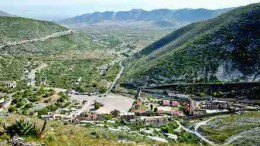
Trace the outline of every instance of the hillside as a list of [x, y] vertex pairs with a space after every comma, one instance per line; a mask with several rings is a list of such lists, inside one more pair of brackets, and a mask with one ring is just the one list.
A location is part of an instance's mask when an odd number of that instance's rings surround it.
[[260, 81], [260, 75], [259, 71], [260, 63], [260, 52], [259, 48], [260, 28], [260, 4], [258, 3], [235, 9], [216, 18], [206, 21], [191, 24], [187, 26], [177, 30], [148, 46], [138, 53], [130, 60], [123, 77], [121, 81], [124, 83], [132, 83], [144, 85], [145, 83], [152, 84], [160, 84], [178, 82], [211, 82], [222, 81], [226, 82], [231, 81]]
[[0, 17], [4, 17], [8, 16], [9, 17], [13, 15], [7, 13], [3, 11], [0, 11]]
[[56, 24], [51, 22], [35, 20], [31, 19], [16, 17], [0, 17], [0, 44], [4, 44], [10, 42], [26, 40], [42, 37], [53, 34], [54, 33], [63, 31], [68, 30], [68, 29]]
[[[98, 89], [102, 86], [95, 85], [102, 81], [104, 83], [104, 87], [109, 82], [100, 76], [98, 67], [109, 63], [114, 55], [110, 54], [107, 54], [107, 50], [106, 46], [97, 43], [86, 33], [73, 31], [52, 22], [42, 21], [24, 18], [12, 17], [0, 17], [0, 32], [1, 36], [0, 43], [0, 53], [1, 51], [0, 60], [0, 82], [4, 81], [13, 80], [18, 82], [19, 86], [24, 87], [22, 86], [30, 84], [31, 80], [34, 80], [37, 86], [42, 85], [40, 81], [45, 80], [44, 86], [51, 86], [59, 88], [65, 88], [69, 87], [75, 89], [75, 88], [80, 89], [83, 93], [88, 87], [92, 91]], [[31, 75], [30, 71], [44, 64], [45, 67], [35, 75]], [[76, 84], [75, 81], [80, 78], [82, 78], [82, 82]], [[81, 72], [89, 72], [89, 74], [85, 74]], [[34, 79], [30, 78], [34, 76], [36, 77]], [[70, 72], [72, 68], [74, 72]]]
[[231, 10], [229, 9], [220, 9], [216, 10], [200, 9], [182, 9], [176, 10], [164, 9], [160, 9], [148, 11], [141, 9], [134, 9], [129, 11], [125, 11], [113, 12], [114, 11], [98, 12], [85, 14], [71, 18], [61, 21], [61, 23], [71, 25], [81, 24], [90, 25], [94, 25], [92, 24], [104, 26], [131, 27], [144, 27], [142, 28], [153, 27], [166, 28], [170, 27], [177, 28], [186, 24], [199, 21], [208, 19], [213, 18], [224, 12]]

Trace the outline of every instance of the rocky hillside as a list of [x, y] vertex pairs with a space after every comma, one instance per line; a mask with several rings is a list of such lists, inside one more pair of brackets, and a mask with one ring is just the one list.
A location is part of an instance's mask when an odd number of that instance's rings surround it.
[[231, 11], [211, 20], [194, 23], [175, 31], [145, 48], [134, 56], [129, 62], [124, 75], [121, 81], [125, 83], [146, 84], [159, 84], [179, 82], [211, 82], [222, 81], [226, 82], [231, 81], [260, 81], [260, 30], [260, 3], [238, 8]]
[[231, 9], [220, 9], [216, 10], [200, 9], [180, 9], [178, 10], [160, 9], [150, 11], [146, 11], [141, 9], [134, 9], [129, 11], [123, 11], [115, 12], [111, 11], [90, 13], [78, 16], [61, 21], [61, 23], [68, 24], [90, 24], [110, 26], [112, 25], [117, 26], [132, 26], [139, 27], [137, 26], [150, 27], [172, 27], [176, 28], [190, 23], [208, 19], [213, 18]]

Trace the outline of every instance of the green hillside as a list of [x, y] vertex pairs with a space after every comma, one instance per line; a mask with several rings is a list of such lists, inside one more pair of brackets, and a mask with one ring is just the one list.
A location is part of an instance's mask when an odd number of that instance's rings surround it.
[[145, 48], [134, 56], [129, 62], [124, 75], [121, 81], [125, 83], [133, 83], [137, 84], [154, 83], [160, 84], [178, 82], [192, 82], [241, 81], [260, 81], [260, 75], [259, 71], [260, 63], [260, 48], [259, 44], [260, 32], [260, 5], [259, 3], [235, 9], [216, 18], [210, 20], [192, 24], [175, 31]]
[[[84, 52], [98, 49], [102, 49], [102, 47], [96, 44], [92, 41], [90, 37], [84, 34], [76, 32], [74, 32], [74, 34], [63, 36], [62, 36], [55, 38], [49, 39], [43, 42], [39, 41], [40, 42], [29, 43], [21, 45], [16, 46], [8, 47], [8, 49], [3, 49], [2, 52], [5, 52], [13, 55], [20, 56], [29, 56], [33, 57], [38, 56], [45, 57], [46, 55], [50, 55], [47, 57], [60, 55], [62, 53], [68, 53], [68, 51], [73, 51], [73, 52], [80, 51]], [[68, 54], [69, 56], [71, 52]]]
[[[0, 82], [11, 80], [17, 81], [21, 85], [25, 85], [30, 82], [29, 73], [34, 69], [46, 63], [46, 66], [40, 72], [36, 74], [35, 80], [37, 85], [40, 86], [40, 82], [44, 79], [46, 79], [46, 86], [61, 88], [66, 88], [81, 89], [82, 92], [93, 89], [101, 87], [93, 83], [104, 82], [99, 73], [98, 67], [110, 62], [113, 55], [106, 54], [105, 47], [98, 44], [86, 33], [77, 32], [67, 33], [42, 40], [41, 38], [44, 38], [58, 32], [66, 32], [70, 29], [66, 28], [51, 22], [41, 21], [23, 18], [11, 17], [0, 18], [0, 46], [6, 44], [24, 41], [25, 40], [31, 40], [40, 39], [36, 41], [16, 45], [6, 46], [0, 49], [1, 54], [0, 57]], [[82, 78], [82, 82], [79, 84], [75, 84], [75, 80], [80, 78]], [[85, 74], [82, 72], [89, 72], [89, 74]], [[73, 73], [70, 69], [74, 68]]]
[[32, 39], [42, 37], [53, 34], [54, 33], [68, 30], [68, 29], [56, 24], [51, 22], [35, 20], [31, 19], [16, 17], [0, 17], [0, 44], [5, 43], [17, 41]]

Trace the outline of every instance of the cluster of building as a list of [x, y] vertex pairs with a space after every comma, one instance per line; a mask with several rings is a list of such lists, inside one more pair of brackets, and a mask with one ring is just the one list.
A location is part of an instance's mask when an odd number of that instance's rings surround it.
[[79, 100], [73, 100], [71, 105], [70, 108], [60, 108], [58, 109], [54, 112], [49, 112], [45, 115], [41, 115], [41, 118], [49, 120], [59, 120], [73, 122], [75, 121], [77, 117], [81, 115], [87, 110], [85, 106], [87, 103], [87, 101]]
[[214, 113], [227, 112], [229, 107], [228, 103], [225, 101], [214, 100], [204, 101], [198, 101], [190, 100], [186, 102], [185, 101], [184, 107], [185, 111], [190, 115], [192, 116], [201, 115], [211, 114]]
[[[158, 126], [164, 125], [168, 123], [170, 118], [175, 117], [184, 117], [187, 115], [192, 116], [205, 115], [217, 113], [229, 112], [233, 108], [229, 103], [225, 101], [213, 100], [214, 99], [209, 100], [205, 100], [197, 101], [193, 100], [186, 95], [184, 95], [173, 93], [169, 93], [169, 96], [175, 97], [168, 99], [157, 99], [153, 100], [143, 99], [141, 96], [141, 90], [138, 91], [135, 97], [136, 99], [131, 109], [127, 112], [117, 111], [119, 112], [118, 116], [109, 122], [115, 122], [115, 120], [119, 120], [131, 124], [140, 124]], [[60, 120], [73, 122], [79, 124], [93, 123], [97, 123], [105, 121], [108, 121], [106, 114], [99, 114], [94, 111], [87, 109], [88, 101], [79, 100], [73, 100], [71, 108], [61, 108], [54, 112], [50, 113], [46, 115], [42, 115], [42, 118], [53, 120]]]

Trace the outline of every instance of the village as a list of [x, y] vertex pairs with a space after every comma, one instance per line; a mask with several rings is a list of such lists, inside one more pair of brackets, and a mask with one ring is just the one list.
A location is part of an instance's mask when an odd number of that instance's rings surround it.
[[[102, 128], [103, 130], [118, 133], [125, 133], [144, 137], [149, 140], [163, 143], [178, 142], [185, 139], [185, 133], [188, 133], [200, 139], [205, 143], [209, 143], [197, 130], [201, 123], [206, 123], [208, 118], [213, 119], [219, 116], [227, 115], [240, 114], [247, 111], [260, 111], [260, 106], [244, 102], [224, 100], [210, 96], [200, 97], [188, 94], [182, 94], [176, 91], [166, 90], [162, 91], [150, 92], [152, 90], [147, 90], [139, 88], [135, 91], [135, 95], [130, 95], [126, 96], [109, 92], [101, 94], [97, 92], [85, 94], [72, 90], [68, 91], [64, 89], [54, 88], [36, 87], [28, 86], [26, 90], [11, 92], [8, 94], [1, 93], [0, 98], [0, 108], [1, 116], [7, 115], [13, 113], [38, 117], [43, 120], [52, 121], [61, 121], [65, 124], [71, 124], [92, 127], [92, 129]], [[1, 83], [11, 91], [17, 87], [16, 82], [12, 81], [8, 81]], [[196, 127], [194, 131], [190, 130], [193, 126]], [[124, 143], [130, 141], [121, 141]]]
[[[207, 117], [212, 117], [220, 115], [237, 114], [247, 111], [256, 111], [260, 109], [259, 106], [242, 103], [238, 103], [217, 99], [212, 97], [205, 99], [194, 98], [194, 96], [182, 94], [172, 91], [167, 91], [161, 96], [142, 92], [142, 89], [138, 89], [135, 96], [131, 98], [121, 95], [110, 93], [101, 94], [97, 93], [87, 94], [82, 94], [75, 91], [68, 91], [56, 89], [56, 91], [52, 89], [40, 89], [42, 88], [32, 90], [29, 96], [33, 96], [41, 90], [43, 97], [46, 93], [52, 97], [56, 97], [56, 103], [45, 103], [47, 99], [42, 103], [38, 102], [30, 102], [30, 98], [26, 99], [27, 104], [16, 110], [18, 113], [26, 107], [32, 112], [32, 116], [36, 116], [44, 120], [61, 121], [67, 123], [85, 126], [86, 125], [94, 127], [102, 127], [109, 131], [118, 132], [125, 132], [137, 135], [142, 135], [153, 141], [164, 142], [168, 143], [168, 140], [178, 141], [178, 136], [174, 134], [169, 133], [169, 130], [174, 127], [175, 132], [181, 131], [182, 127], [180, 123], [184, 124], [188, 122], [193, 122], [193, 120], [200, 119]], [[13, 93], [9, 94], [1, 94], [0, 103], [0, 110], [3, 114], [6, 111], [13, 112], [10, 109], [17, 98], [17, 93]], [[8, 88], [13, 88], [17, 85], [12, 82], [5, 82]], [[23, 94], [28, 93], [30, 90], [24, 90]], [[51, 110], [44, 111], [46, 108]], [[21, 112], [22, 115], [27, 113]], [[19, 103], [15, 103], [16, 107]], [[51, 107], [55, 104], [55, 108]]]

